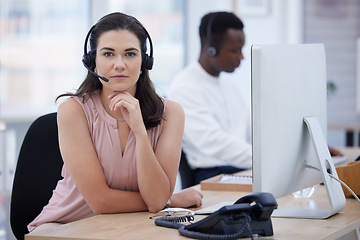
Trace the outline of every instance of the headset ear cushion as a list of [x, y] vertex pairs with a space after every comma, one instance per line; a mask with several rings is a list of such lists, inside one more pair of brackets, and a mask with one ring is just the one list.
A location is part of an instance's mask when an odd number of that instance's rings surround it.
[[86, 66], [87, 66], [91, 69], [94, 69], [95, 67], [95, 61], [93, 57], [91, 56], [93, 55], [92, 52], [90, 52], [88, 53], [83, 55], [83, 59], [82, 60]]
[[146, 69], [151, 70], [153, 68], [154, 58], [150, 56], [149, 57], [146, 53]]
[[84, 54], [82, 60], [84, 64], [90, 68], [91, 68], [91, 56], [88, 54]]
[[217, 55], [217, 51], [216, 47], [212, 46], [210, 46], [207, 48], [207, 52], [208, 56], [213, 57]]
[[144, 55], [144, 60], [143, 60], [141, 69], [144, 70], [151, 70], [153, 66], [154, 58], [152, 57], [147, 54]]

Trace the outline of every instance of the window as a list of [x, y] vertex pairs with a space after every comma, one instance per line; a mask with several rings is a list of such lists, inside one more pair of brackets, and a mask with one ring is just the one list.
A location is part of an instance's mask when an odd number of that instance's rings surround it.
[[33, 118], [45, 113], [56, 110], [55, 100], [56, 96], [67, 91], [71, 91], [78, 86], [83, 76], [81, 61], [83, 40], [89, 25], [88, 16], [89, 0], [64, 0], [60, 1], [52, 0], [45, 1], [37, 0], [0, 0], [0, 115], [1, 119]]
[[154, 69], [149, 72], [159, 94], [165, 96], [173, 76], [183, 67], [184, 58], [183, 29], [183, 1], [169, 0], [158, 0], [155, 4], [145, 0], [108, 0], [96, 4], [102, 7], [98, 10], [96, 6], [91, 6], [97, 1], [81, 0], [64, 0], [60, 1], [54, 0], [43, 1], [39, 0], [0, 0], [1, 7], [0, 14], [0, 119], [32, 119], [49, 112], [56, 111], [57, 107], [54, 101], [59, 94], [67, 92], [74, 92], [83, 80], [87, 71], [82, 65], [81, 61], [85, 36], [91, 25], [95, 23], [97, 19], [92, 22], [90, 13], [98, 16], [102, 16], [110, 12], [119, 11], [135, 16], [148, 30], [153, 41], [155, 62]]

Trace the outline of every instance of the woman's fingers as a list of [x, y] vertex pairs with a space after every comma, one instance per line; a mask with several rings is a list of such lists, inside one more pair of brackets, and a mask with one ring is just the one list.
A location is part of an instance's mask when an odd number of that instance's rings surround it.
[[[116, 92], [111, 94], [108, 97], [111, 99], [109, 107], [112, 111], [116, 111], [116, 110], [120, 109], [121, 106], [123, 106], [127, 108], [131, 106], [129, 105], [130, 104], [137, 106], [135, 105], [138, 105], [138, 100], [133, 97], [132, 95], [126, 92]], [[130, 103], [129, 104], [125, 104], [124, 103]], [[130, 110], [129, 108], [128, 110]]]
[[122, 115], [124, 119], [132, 130], [134, 131], [132, 132], [142, 132], [145, 128], [143, 120], [139, 102], [138, 99], [134, 98], [132, 95], [127, 92], [117, 92], [113, 93], [108, 96], [111, 100], [109, 106], [112, 111], [121, 111]]

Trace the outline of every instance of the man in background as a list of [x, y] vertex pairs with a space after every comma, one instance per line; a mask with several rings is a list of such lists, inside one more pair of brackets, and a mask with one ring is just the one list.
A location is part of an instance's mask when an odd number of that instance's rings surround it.
[[196, 184], [203, 180], [221, 173], [232, 173], [251, 168], [252, 164], [252, 148], [250, 142], [250, 111], [245, 103], [236, 83], [221, 74], [222, 72], [233, 73], [244, 58], [242, 51], [245, 41], [242, 22], [237, 16], [230, 12], [211, 12], [202, 17], [199, 29], [201, 44], [201, 50], [199, 58], [184, 69], [176, 76], [170, 89], [168, 97], [181, 105], [185, 112], [185, 127], [183, 141], [183, 151], [186, 155], [189, 165], [194, 171], [194, 179]]

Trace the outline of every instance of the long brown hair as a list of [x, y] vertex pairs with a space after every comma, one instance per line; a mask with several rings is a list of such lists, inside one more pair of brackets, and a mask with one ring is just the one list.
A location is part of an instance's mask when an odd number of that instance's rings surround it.
[[[164, 106], [163, 102], [160, 96], [157, 95], [152, 82], [149, 76], [148, 69], [144, 67], [147, 48], [146, 39], [150, 37], [145, 29], [138, 20], [131, 16], [118, 12], [109, 14], [100, 19], [90, 30], [89, 35], [90, 50], [88, 53], [92, 58], [90, 69], [93, 71], [95, 67], [96, 50], [99, 37], [102, 33], [113, 30], [127, 30], [135, 34], [140, 41], [143, 64], [142, 67], [142, 71], [137, 82], [136, 89], [135, 98], [139, 100], [142, 115], [146, 129], [149, 129], [158, 125], [163, 118]], [[102, 89], [102, 85], [99, 79], [89, 71], [88, 72], [86, 77], [75, 93], [67, 93], [59, 95], [56, 99], [57, 100], [62, 97], [69, 96], [71, 97], [76, 96], [83, 97], [84, 103], [88, 98], [90, 93], [97, 91]], [[87, 43], [85, 40], [85, 47]]]

